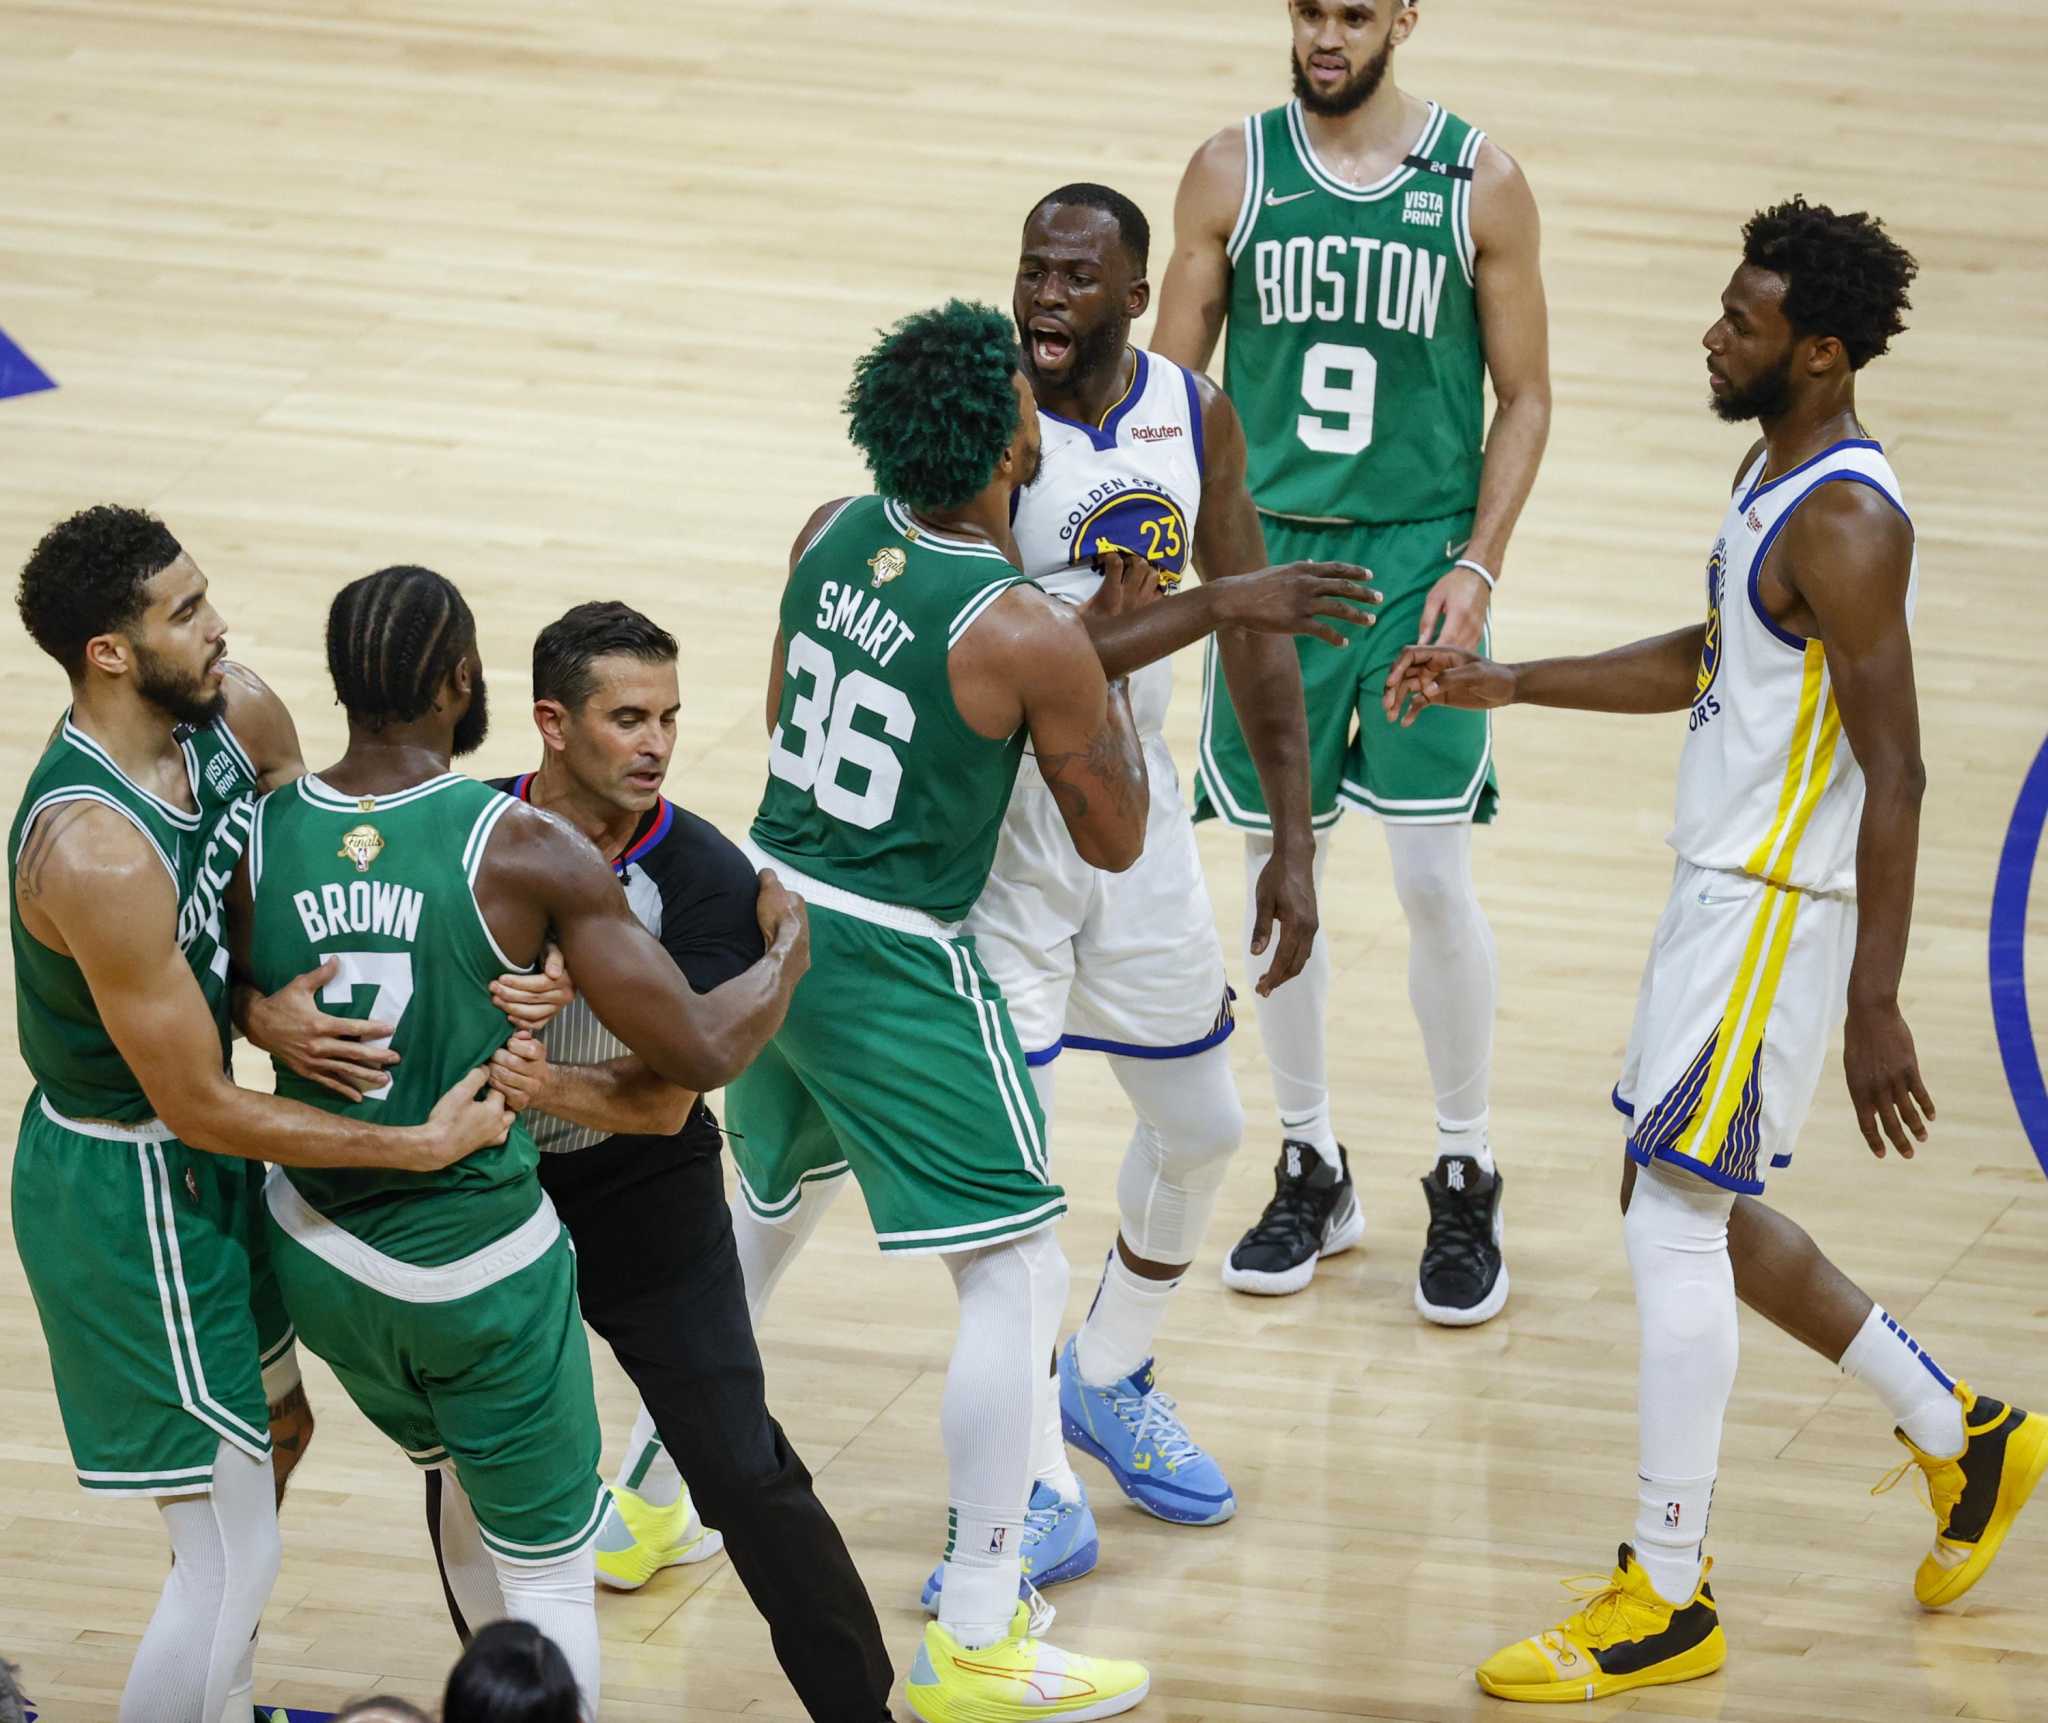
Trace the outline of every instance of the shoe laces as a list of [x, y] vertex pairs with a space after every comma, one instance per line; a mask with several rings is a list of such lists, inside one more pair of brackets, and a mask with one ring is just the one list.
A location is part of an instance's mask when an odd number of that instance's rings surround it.
[[1627, 1626], [1631, 1597], [1611, 1576], [1590, 1573], [1571, 1577], [1559, 1582], [1569, 1594], [1582, 1600], [1580, 1607], [1559, 1626], [1538, 1637], [1562, 1650], [1564, 1638], [1575, 1630], [1588, 1645], [1605, 1644], [1617, 1628]]
[[1258, 1221], [1244, 1237], [1245, 1244], [1284, 1244], [1304, 1234], [1314, 1236], [1322, 1224], [1335, 1191], [1333, 1186], [1328, 1199], [1313, 1187], [1306, 1176], [1296, 1180], [1282, 1179]]
[[1447, 1258], [1476, 1273], [1483, 1273], [1493, 1241], [1490, 1207], [1475, 1190], [1448, 1191], [1430, 1187], [1432, 1216], [1424, 1256], [1440, 1260]]
[[1027, 1636], [1034, 1639], [1041, 1638], [1051, 1627], [1056, 1617], [1056, 1606], [1052, 1605], [1036, 1587], [1027, 1581], [1024, 1601], [1027, 1611]]
[[1921, 1461], [1917, 1455], [1909, 1454], [1871, 1488], [1870, 1495], [1876, 1496], [1888, 1493], [1911, 1472], [1918, 1472], [1919, 1495], [1936, 1517], [1939, 1530], [1947, 1527], [1951, 1513], [1962, 1495], [1965, 1483], [1960, 1465], [1952, 1461], [1937, 1461], [1931, 1466]]
[[1041, 1537], [1048, 1535], [1056, 1527], [1061, 1516], [1071, 1505], [1062, 1499], [1042, 1508], [1028, 1509], [1025, 1517], [1027, 1533], [1035, 1533]]
[[1170, 1468], [1199, 1455], [1201, 1450], [1177, 1415], [1177, 1403], [1173, 1398], [1155, 1387], [1142, 1395], [1119, 1393], [1114, 1403], [1117, 1417], [1132, 1429], [1134, 1443], [1150, 1443], [1160, 1459]]

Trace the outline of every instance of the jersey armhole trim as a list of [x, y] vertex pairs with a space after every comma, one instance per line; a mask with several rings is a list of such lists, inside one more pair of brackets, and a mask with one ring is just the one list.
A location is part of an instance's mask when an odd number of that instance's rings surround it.
[[1188, 402], [1190, 431], [1198, 481], [1206, 481], [1205, 431], [1202, 402], [1193, 371], [1180, 367]]
[[263, 827], [270, 796], [265, 794], [256, 798], [252, 819], [248, 852], [251, 903], [261, 883], [263, 865]]
[[947, 643], [949, 654], [983, 613], [1005, 593], [1015, 586], [1032, 584], [1024, 576], [1018, 575], [990, 583], [974, 595], [955, 617], [949, 627]]
[[1245, 184], [1237, 217], [1226, 248], [1230, 262], [1236, 263], [1256, 224], [1257, 210], [1264, 180], [1262, 128], [1259, 115], [1247, 115], [1243, 122], [1246, 146]]
[[472, 828], [462, 856], [462, 864], [479, 927], [490, 950], [506, 970], [519, 973], [532, 973], [536, 965], [512, 961], [504, 952], [496, 939], [476, 894], [476, 881], [482, 865], [489, 838], [497, 823], [516, 803], [516, 799], [501, 792], [494, 792], [492, 800], [479, 815]]
[[1784, 628], [1767, 613], [1760, 596], [1761, 570], [1780, 533], [1807, 498], [1827, 484], [1837, 482], [1860, 484], [1873, 490], [1895, 509], [1912, 529], [1911, 518], [1899, 500], [1875, 477], [1855, 470], [1841, 469], [1828, 472], [1813, 481], [1790, 502], [1764, 535], [1753, 557], [1746, 584], [1749, 603], [1754, 615], [1768, 633], [1787, 647], [1803, 654], [1810, 643], [1809, 637], [1799, 636]]
[[846, 512], [862, 498], [856, 496], [844, 499], [810, 535], [799, 549], [795, 561], [796, 565], [800, 565], [829, 533]]
[[233, 731], [224, 714], [212, 727], [214, 734], [221, 739], [228, 751], [250, 778], [252, 785], [260, 785], [261, 776], [255, 767], [252, 759]]
[[83, 801], [96, 803], [112, 810], [128, 821], [147, 842], [171, 879], [175, 895], [179, 881], [176, 867], [138, 814], [109, 793], [90, 786], [68, 786], [47, 794], [30, 809], [21, 824], [21, 845], [17, 847], [13, 860], [18, 865], [20, 854], [35, 823], [47, 810], [64, 802]]
[[1487, 135], [1477, 127], [1471, 127], [1468, 133], [1457, 164], [1468, 173], [1455, 180], [1452, 192], [1453, 236], [1465, 282], [1469, 286], [1476, 286], [1476, 248], [1471, 223], [1474, 182], [1470, 174], [1475, 172], [1479, 154]]

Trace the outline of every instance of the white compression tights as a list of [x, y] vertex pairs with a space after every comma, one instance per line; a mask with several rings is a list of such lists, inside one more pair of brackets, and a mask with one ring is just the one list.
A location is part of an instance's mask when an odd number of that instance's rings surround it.
[[597, 1717], [600, 1695], [600, 1651], [594, 1603], [594, 1551], [589, 1542], [573, 1553], [542, 1562], [512, 1562], [493, 1553], [483, 1541], [473, 1508], [452, 1467], [442, 1467], [439, 1500], [439, 1531], [442, 1572], [471, 1633], [491, 1621], [507, 1619], [531, 1623], [555, 1642], [567, 1660], [578, 1685], [586, 1718]]
[[[1494, 938], [1476, 894], [1471, 871], [1471, 826], [1387, 823], [1383, 825], [1395, 888], [1410, 930], [1409, 990], [1432, 1079], [1442, 1150], [1478, 1152], [1485, 1139], [1497, 978]], [[1284, 1134], [1311, 1142], [1332, 1162], [1337, 1151], [1329, 1113], [1325, 1028], [1330, 969], [1327, 935], [1319, 932], [1309, 963], [1298, 977], [1256, 1004]], [[1251, 833], [1246, 840], [1246, 924], [1249, 936], [1257, 877], [1271, 856], [1271, 837]], [[1316, 877], [1319, 893], [1333, 834], [1317, 837]], [[1271, 958], [1249, 958], [1248, 979], [1255, 980]]]
[[250, 1711], [248, 1676], [252, 1641], [277, 1574], [280, 1552], [271, 1464], [223, 1441], [215, 1454], [212, 1492], [165, 1499], [158, 1502], [175, 1556], [154, 1613], [137, 1651], [120, 1704], [120, 1723], [220, 1723], [234, 1704], [245, 1721]]
[[1639, 1170], [1623, 1224], [1636, 1295], [1641, 1339], [1639, 1369], [1639, 1504], [1635, 1543], [1646, 1574], [1667, 1602], [1683, 1605], [1697, 1585], [1726, 1409], [1732, 1392], [1739, 1351], [1737, 1301], [1726, 1232], [1735, 1196], [1686, 1171], [1656, 1165]]

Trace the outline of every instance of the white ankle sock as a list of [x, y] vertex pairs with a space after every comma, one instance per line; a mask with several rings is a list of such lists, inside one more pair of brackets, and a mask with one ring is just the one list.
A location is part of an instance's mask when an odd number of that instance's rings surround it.
[[1033, 1449], [1033, 1481], [1044, 1483], [1066, 1502], [1080, 1501], [1083, 1493], [1082, 1485], [1070, 1463], [1064, 1439], [1059, 1399], [1059, 1384], [1056, 1363], [1043, 1376], [1036, 1389], [1036, 1430]]
[[654, 1507], [670, 1507], [679, 1499], [683, 1486], [679, 1471], [662, 1442], [644, 1402], [639, 1408], [615, 1484], [619, 1488], [632, 1491]]
[[1715, 1482], [1714, 1476], [1680, 1480], [1647, 1478], [1639, 1475], [1639, 1502], [1634, 1545], [1637, 1559], [1660, 1596], [1673, 1606], [1684, 1607], [1698, 1587], [1703, 1569], [1703, 1543]]
[[1497, 1170], [1488, 1138], [1488, 1114], [1483, 1111], [1477, 1119], [1463, 1122], [1446, 1121], [1440, 1117], [1437, 1123], [1438, 1159], [1454, 1156], [1467, 1156], [1477, 1161], [1482, 1172], [1490, 1176]]
[[1094, 1303], [1076, 1339], [1077, 1367], [1083, 1383], [1104, 1388], [1132, 1374], [1152, 1356], [1155, 1340], [1180, 1277], [1170, 1281], [1153, 1280], [1137, 1275], [1124, 1264], [1118, 1251], [1111, 1249]]
[[1840, 1361], [1840, 1369], [1868, 1384], [1885, 1405], [1899, 1428], [1921, 1450], [1942, 1459], [1958, 1456], [1966, 1446], [1962, 1406], [1953, 1394], [1953, 1382], [1881, 1306], [1874, 1306]]

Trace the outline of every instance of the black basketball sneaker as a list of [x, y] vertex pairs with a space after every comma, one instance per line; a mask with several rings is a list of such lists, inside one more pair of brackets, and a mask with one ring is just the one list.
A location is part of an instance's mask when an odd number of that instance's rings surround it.
[[1331, 1167], [1308, 1142], [1284, 1139], [1275, 1169], [1276, 1189], [1259, 1220], [1237, 1243], [1223, 1265], [1222, 1280], [1231, 1289], [1262, 1295], [1285, 1295], [1309, 1285], [1320, 1259], [1355, 1247], [1364, 1235], [1365, 1223], [1348, 1167], [1348, 1155], [1339, 1144], [1339, 1166]]
[[1502, 1253], [1502, 1174], [1485, 1172], [1475, 1157], [1444, 1156], [1421, 1182], [1430, 1208], [1430, 1223], [1418, 1273], [1414, 1302], [1419, 1313], [1432, 1322], [1449, 1326], [1474, 1326], [1493, 1318], [1504, 1306], [1511, 1286]]

